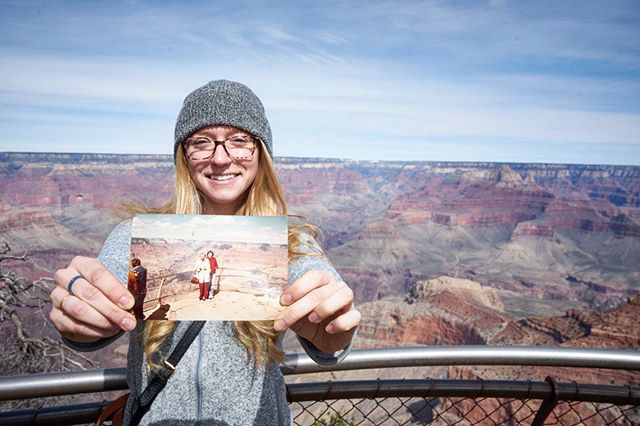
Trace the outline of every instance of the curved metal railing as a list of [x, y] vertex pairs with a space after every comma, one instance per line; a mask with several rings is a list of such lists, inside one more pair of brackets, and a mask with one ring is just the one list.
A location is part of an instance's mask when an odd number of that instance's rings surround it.
[[286, 356], [286, 361], [282, 367], [283, 374], [302, 374], [326, 371], [421, 366], [481, 365], [561, 366], [566, 367], [640, 370], [640, 352], [632, 350], [621, 350], [528, 346], [440, 346], [422, 346], [376, 349], [354, 350], [339, 364], [328, 366], [319, 366], [305, 354], [291, 354]]
[[[555, 366], [585, 368], [640, 370], [640, 352], [632, 350], [619, 350], [529, 346], [513, 347], [469, 346], [419, 346], [411, 347], [353, 350], [341, 363], [330, 365], [318, 365], [308, 355], [301, 353], [287, 354], [285, 363], [280, 367], [284, 375], [366, 369], [425, 366], [468, 365]], [[0, 377], [0, 401], [6, 400], [119, 390], [127, 389], [126, 376], [126, 368], [103, 369], [35, 374], [20, 376]]]
[[[548, 378], [543, 382], [468, 380], [368, 380], [337, 382], [291, 383], [286, 386], [296, 424], [328, 424], [339, 418], [350, 424], [425, 424], [436, 418], [443, 424], [453, 424], [464, 418], [465, 425], [507, 420], [513, 424], [542, 424], [546, 418], [555, 416], [556, 424], [633, 424], [640, 421], [640, 388], [632, 386], [617, 386], [593, 384], [563, 383]], [[332, 371], [427, 366], [466, 365], [553, 366], [585, 368], [640, 370], [640, 352], [632, 350], [613, 350], [549, 347], [431, 346], [354, 350], [339, 364], [320, 366], [304, 354], [288, 354], [281, 368], [284, 375], [292, 375]], [[13, 400], [127, 389], [125, 368], [38, 374], [0, 378], [0, 400]], [[105, 402], [0, 413], [0, 424], [47, 424], [59, 422], [70, 424], [94, 421]]]

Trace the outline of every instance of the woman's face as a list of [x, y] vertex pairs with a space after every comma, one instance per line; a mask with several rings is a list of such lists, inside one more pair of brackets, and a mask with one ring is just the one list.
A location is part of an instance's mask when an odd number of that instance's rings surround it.
[[[196, 187], [204, 197], [203, 214], [234, 214], [240, 206], [243, 194], [249, 189], [257, 174], [260, 150], [256, 148], [252, 156], [248, 159], [234, 160], [228, 155], [223, 146], [218, 145], [210, 159], [195, 161], [185, 157], [190, 176]], [[228, 126], [211, 126], [194, 132], [186, 141], [194, 140], [199, 137], [204, 137], [216, 141], [223, 141], [235, 136], [249, 134], [236, 128]]]

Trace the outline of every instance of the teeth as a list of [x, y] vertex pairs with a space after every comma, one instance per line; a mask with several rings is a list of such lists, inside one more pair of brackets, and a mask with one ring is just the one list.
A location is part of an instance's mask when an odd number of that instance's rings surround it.
[[233, 174], [229, 174], [225, 175], [211, 175], [210, 178], [214, 180], [220, 181], [224, 181], [229, 180], [235, 177], [237, 175]]

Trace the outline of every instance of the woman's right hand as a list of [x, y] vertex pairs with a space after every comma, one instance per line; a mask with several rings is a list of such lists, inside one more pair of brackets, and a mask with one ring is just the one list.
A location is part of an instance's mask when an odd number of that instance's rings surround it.
[[[132, 331], [136, 325], [136, 319], [129, 311], [134, 305], [133, 295], [95, 258], [77, 256], [71, 262], [67, 268], [57, 270], [54, 275], [55, 287], [51, 293], [52, 308], [50, 314], [50, 319], [55, 327], [65, 337], [76, 342], [91, 342], [115, 335], [119, 330]], [[77, 275], [83, 276], [72, 284], [72, 295], [68, 292], [67, 287], [70, 280]]]

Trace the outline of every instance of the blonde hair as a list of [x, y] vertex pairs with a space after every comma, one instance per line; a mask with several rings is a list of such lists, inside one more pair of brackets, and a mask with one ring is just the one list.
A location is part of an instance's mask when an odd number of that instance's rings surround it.
[[[276, 177], [272, 161], [261, 140], [259, 146], [259, 163], [257, 173], [253, 183], [244, 195], [236, 215], [246, 215], [279, 216], [288, 215], [287, 205]], [[168, 202], [162, 206], [156, 208], [130, 203], [121, 205], [120, 210], [126, 212], [128, 216], [135, 214], [202, 214], [202, 198], [189, 174], [182, 145], [178, 145], [175, 159], [175, 187], [174, 192]], [[266, 365], [270, 362], [281, 362], [285, 359], [277, 344], [278, 334], [273, 327], [273, 321], [234, 321], [234, 334], [253, 359], [254, 363]], [[165, 354], [161, 354], [160, 347], [174, 329], [176, 323], [167, 321], [147, 321], [144, 330], [146, 337], [144, 348], [147, 366], [151, 370], [159, 367]], [[289, 261], [304, 254], [324, 255], [315, 244], [309, 244], [307, 234], [316, 239], [319, 231], [313, 225], [303, 224], [288, 227]]]

